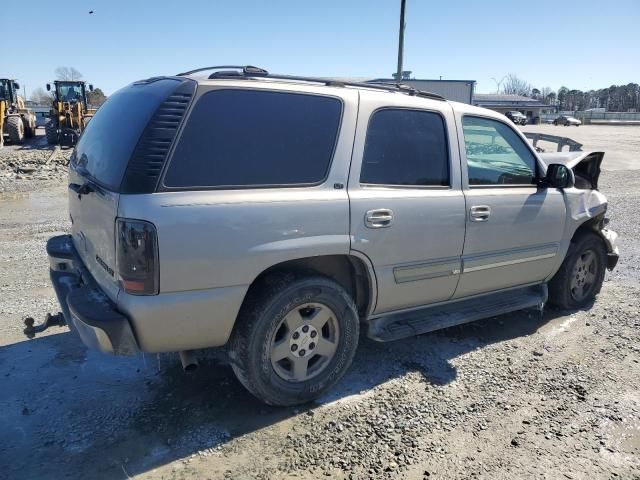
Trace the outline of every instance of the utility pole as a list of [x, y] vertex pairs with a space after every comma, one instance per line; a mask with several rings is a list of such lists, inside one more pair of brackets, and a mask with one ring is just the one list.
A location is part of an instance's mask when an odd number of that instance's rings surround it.
[[400, 18], [399, 33], [398, 56], [397, 69], [396, 78], [396, 82], [400, 83], [402, 79], [403, 61], [403, 46], [404, 42], [405, 18], [405, 12], [406, 0], [401, 0], [401, 9]]

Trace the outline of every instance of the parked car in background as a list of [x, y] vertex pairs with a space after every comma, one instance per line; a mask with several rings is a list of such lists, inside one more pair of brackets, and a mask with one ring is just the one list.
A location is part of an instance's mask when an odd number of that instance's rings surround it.
[[520, 125], [526, 125], [527, 123], [527, 118], [525, 115], [518, 111], [510, 111], [505, 113], [505, 116], [510, 119], [513, 123]]
[[553, 124], [557, 126], [557, 125], [570, 126], [580, 126], [582, 122], [576, 118], [571, 116], [568, 116], [562, 115], [560, 116], [554, 120]]
[[[233, 370], [246, 389], [270, 405], [295, 405], [318, 398], [344, 375], [355, 355], [361, 327], [373, 341], [391, 341], [521, 309], [542, 307], [546, 302], [568, 309], [590, 308], [602, 285], [605, 272], [617, 263], [616, 234], [606, 228], [607, 201], [597, 184], [603, 152], [537, 153], [513, 124], [494, 111], [445, 100], [437, 95], [397, 87], [275, 75], [254, 67], [211, 67], [173, 76], [138, 81], [111, 95], [82, 134], [69, 163], [70, 235], [52, 237], [47, 244], [52, 279], [63, 314], [55, 322], [71, 326], [87, 346], [108, 353], [179, 352], [185, 368], [194, 366], [192, 350], [226, 345]], [[33, 318], [25, 333], [31, 337], [48, 325], [33, 327]]]

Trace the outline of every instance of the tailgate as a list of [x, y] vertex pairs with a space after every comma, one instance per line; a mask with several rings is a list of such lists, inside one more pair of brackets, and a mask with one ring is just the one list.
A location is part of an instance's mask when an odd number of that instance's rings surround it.
[[[114, 231], [118, 205], [119, 194], [112, 192], [92, 183], [91, 187], [94, 191], [81, 195], [69, 187], [69, 210], [72, 221], [72, 236], [75, 247], [87, 268], [95, 279], [112, 301], [116, 301], [119, 287], [116, 275], [115, 235]], [[87, 183], [87, 179], [70, 168], [69, 185], [82, 185]]]

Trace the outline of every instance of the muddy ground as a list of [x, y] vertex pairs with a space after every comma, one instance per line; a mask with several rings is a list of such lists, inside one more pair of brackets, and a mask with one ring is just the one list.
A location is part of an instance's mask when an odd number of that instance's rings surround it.
[[[176, 355], [142, 355], [131, 358], [115, 358], [86, 350], [77, 338], [63, 329], [54, 329], [30, 342], [21, 335], [23, 316], [40, 318], [58, 308], [48, 280], [45, 239], [69, 228], [63, 174], [18, 174], [7, 167], [7, 157], [26, 153], [13, 147], [0, 153], [0, 174], [5, 192], [0, 194], [0, 478], [19, 479], [62, 478], [84, 479], [301, 478], [516, 478], [581, 479], [640, 478], [640, 230], [636, 214], [640, 199], [640, 170], [620, 170], [614, 156], [602, 178], [602, 190], [609, 196], [611, 227], [620, 233], [622, 256], [618, 269], [609, 274], [595, 305], [587, 311], [523, 311], [390, 344], [378, 344], [363, 338], [351, 371], [330, 395], [304, 408], [271, 408], [256, 401], [237, 382], [221, 350], [206, 352], [198, 372], [183, 375]], [[626, 129], [631, 144], [640, 138], [640, 129]]]

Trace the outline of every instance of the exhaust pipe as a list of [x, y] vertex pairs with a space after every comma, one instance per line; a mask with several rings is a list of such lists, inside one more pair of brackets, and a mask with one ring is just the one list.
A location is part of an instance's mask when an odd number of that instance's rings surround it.
[[189, 373], [195, 371], [198, 367], [198, 361], [194, 353], [194, 350], [188, 350], [186, 351], [182, 351], [178, 352], [180, 359], [184, 372]]

